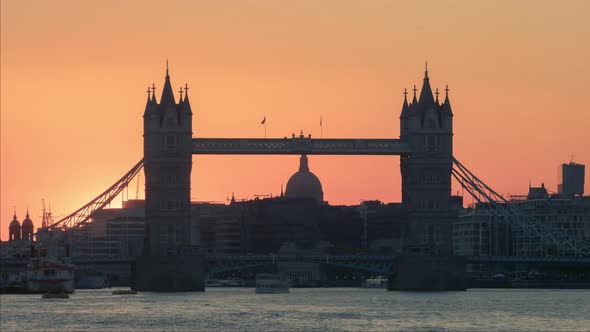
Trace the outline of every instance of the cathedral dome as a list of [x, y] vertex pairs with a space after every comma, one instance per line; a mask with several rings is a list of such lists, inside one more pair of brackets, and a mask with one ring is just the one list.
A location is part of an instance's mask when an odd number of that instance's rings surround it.
[[9, 229], [11, 230], [16, 229], [20, 230], [20, 224], [18, 220], [17, 221], [16, 213], [13, 217], [13, 219], [9, 225]]
[[23, 221], [22, 224], [22, 228], [25, 229], [29, 229], [33, 230], [34, 228], [34, 226], [32, 220], [30, 219], [28, 211], [27, 212], [26, 217]]
[[300, 159], [300, 164], [299, 171], [291, 176], [287, 183], [285, 196], [291, 198], [313, 198], [319, 203], [323, 202], [323, 192], [321, 183], [317, 176], [309, 171], [308, 160], [306, 155], [302, 155]]

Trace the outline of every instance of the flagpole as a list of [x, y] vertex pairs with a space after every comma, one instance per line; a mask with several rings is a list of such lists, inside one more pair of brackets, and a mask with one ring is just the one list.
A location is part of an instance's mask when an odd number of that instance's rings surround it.
[[323, 120], [321, 115], [320, 120], [321, 136], [322, 140], [323, 138]]

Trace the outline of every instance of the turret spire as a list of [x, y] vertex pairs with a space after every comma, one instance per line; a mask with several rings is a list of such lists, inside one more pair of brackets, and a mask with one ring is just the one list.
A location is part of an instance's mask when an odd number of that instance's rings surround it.
[[400, 118], [403, 118], [407, 116], [408, 108], [409, 108], [407, 100], [407, 95], [408, 93], [406, 88], [404, 88], [404, 93], [403, 91], [404, 96], [404, 100], [401, 113]]
[[163, 88], [162, 95], [160, 101], [160, 105], [175, 104], [175, 100], [171, 86], [170, 79], [168, 64], [168, 59], [166, 62], [166, 70], [165, 83]]
[[452, 116], [453, 115], [452, 110], [450, 103], [449, 96], [449, 91], [448, 85], [446, 85], [445, 90], [445, 101], [444, 99], [442, 110], [444, 114]]
[[423, 105], [429, 105], [434, 103], [434, 100], [429, 82], [428, 71], [427, 62], [426, 65], [425, 74], [424, 78], [420, 96], [419, 99], [419, 103]]
[[183, 87], [181, 86], [179, 90], [179, 103], [182, 103], [183, 101], [182, 96], [183, 98], [182, 94], [183, 96]]
[[155, 92], [156, 88], [154, 83], [152, 83], [152, 102], [156, 103], [154, 102], [156, 102], [156, 98], [155, 97], [156, 93]]
[[412, 104], [415, 104], [417, 101], [417, 95], [416, 97], [417, 90], [416, 86], [414, 83], [413, 92], [413, 97]]

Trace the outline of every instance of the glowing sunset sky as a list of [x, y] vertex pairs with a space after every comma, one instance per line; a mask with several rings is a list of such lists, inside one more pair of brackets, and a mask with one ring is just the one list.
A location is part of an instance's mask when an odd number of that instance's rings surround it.
[[[319, 116], [324, 116], [324, 137], [398, 138], [403, 89], [422, 84], [424, 62], [428, 59], [432, 87], [442, 89], [448, 84], [455, 118], [454, 155], [500, 193], [525, 193], [530, 179], [535, 186], [544, 181], [549, 190], [556, 191], [558, 165], [571, 159], [590, 166], [590, 1], [582, 1], [238, 1], [47, 1], [5, 0], [1, 2], [1, 237], [5, 240], [14, 205], [21, 222], [28, 207], [36, 227], [40, 225], [41, 198], [49, 200], [57, 214], [67, 214], [102, 192], [142, 158], [142, 122], [147, 86], [155, 82], [159, 98], [164, 78], [165, 62], [168, 57], [173, 88], [188, 82], [195, 137], [262, 137], [265, 129], [259, 123], [266, 114], [268, 137], [283, 137], [301, 131], [320, 137]], [[237, 198], [251, 198], [256, 194], [277, 194], [298, 166], [298, 156], [201, 156], [193, 158], [192, 195], [194, 200], [223, 201], [234, 192]], [[333, 204], [356, 204], [365, 199], [400, 201], [399, 157], [356, 157], [310, 156], [310, 169], [322, 180], [326, 200]], [[128, 194], [135, 197], [135, 182]], [[589, 179], [585, 191], [590, 194]]]

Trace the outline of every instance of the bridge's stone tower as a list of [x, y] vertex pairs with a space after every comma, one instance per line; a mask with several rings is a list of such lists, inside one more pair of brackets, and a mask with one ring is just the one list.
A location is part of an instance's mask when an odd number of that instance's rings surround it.
[[150, 97], [149, 93], [144, 115], [144, 159], [146, 190], [146, 230], [147, 238], [146, 249], [150, 256], [163, 256], [176, 255], [179, 246], [186, 246], [191, 244], [190, 187], [190, 177], [192, 165], [192, 153], [191, 149], [192, 131], [192, 113], [187, 92], [182, 99], [182, 88], [180, 94], [180, 100], [176, 104], [170, 81], [170, 77], [167, 68], [164, 86], [159, 105], [155, 99], [155, 86]]
[[453, 117], [447, 89], [444, 102], [440, 104], [438, 88], [434, 97], [430, 86], [427, 67], [419, 99], [416, 98], [416, 86], [413, 90], [414, 94], [412, 102], [408, 104], [407, 97], [405, 97], [400, 118], [400, 138], [409, 144], [412, 152], [401, 156], [402, 196], [402, 203], [406, 210], [408, 219], [405, 237], [405, 244], [409, 246], [423, 245], [432, 247], [436, 251], [442, 254], [450, 254], [451, 246], [451, 224], [453, 220], [453, 210], [451, 206], [451, 178], [453, 143]]
[[187, 291], [204, 289], [204, 258], [194, 254], [193, 244], [198, 243], [195, 232], [191, 232], [191, 216], [190, 177], [192, 165], [192, 112], [188, 96], [188, 88], [185, 84], [184, 97], [182, 87], [177, 104], [171, 86], [169, 73], [167, 67], [165, 81], [160, 102], [155, 101], [155, 85], [148, 92], [148, 98], [144, 114], [144, 157], [146, 202], [145, 206], [146, 220], [145, 254], [137, 260], [134, 289], [152, 291]]

